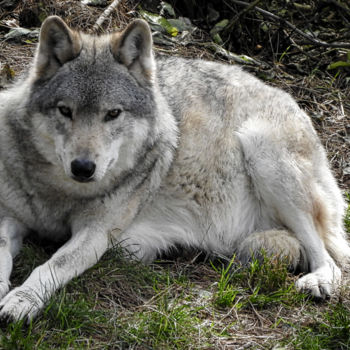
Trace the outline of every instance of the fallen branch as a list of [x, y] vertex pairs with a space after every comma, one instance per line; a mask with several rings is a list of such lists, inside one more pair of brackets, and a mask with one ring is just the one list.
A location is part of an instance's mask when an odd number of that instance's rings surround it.
[[93, 27], [93, 30], [96, 31], [100, 30], [102, 27], [102, 25], [108, 17], [109, 17], [113, 10], [117, 9], [116, 8], [119, 4], [121, 0], [114, 0], [105, 10], [97, 20]]
[[236, 14], [230, 22], [230, 23], [228, 27], [231, 31], [237, 21], [240, 17], [254, 8], [261, 0], [256, 0], [251, 3], [247, 4], [248, 6], [240, 12]]
[[238, 55], [229, 51], [225, 49], [219, 45], [213, 42], [208, 42], [210, 43], [196, 43], [200, 46], [203, 46], [211, 50], [216, 54], [218, 54], [224, 57], [228, 60], [233, 61], [240, 64], [258, 66], [265, 68], [269, 66], [265, 63], [245, 55]]
[[[337, 48], [350, 48], [350, 43], [340, 42], [338, 42], [328, 43], [315, 38], [305, 33], [288, 21], [274, 14], [259, 7], [255, 6], [254, 9], [259, 12], [266, 17], [270, 18], [276, 21], [278, 21], [286, 25], [294, 31], [315, 45], [319, 46]], [[232, 3], [233, 3], [244, 6], [250, 6], [251, 4], [243, 1], [237, 0], [228, 0]]]

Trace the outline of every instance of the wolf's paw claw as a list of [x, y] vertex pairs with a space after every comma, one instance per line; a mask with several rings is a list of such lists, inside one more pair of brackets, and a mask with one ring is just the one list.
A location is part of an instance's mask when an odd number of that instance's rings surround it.
[[329, 264], [331, 265], [324, 266], [302, 277], [296, 281], [296, 288], [301, 291], [308, 293], [317, 299], [322, 300], [329, 299], [334, 292], [338, 289], [340, 283], [341, 277], [341, 272], [339, 268], [333, 264]]
[[6, 295], [0, 303], [0, 319], [4, 321], [18, 321], [24, 319], [28, 321], [34, 317], [38, 312], [41, 308], [43, 304], [34, 291], [26, 288], [20, 287], [16, 288]]

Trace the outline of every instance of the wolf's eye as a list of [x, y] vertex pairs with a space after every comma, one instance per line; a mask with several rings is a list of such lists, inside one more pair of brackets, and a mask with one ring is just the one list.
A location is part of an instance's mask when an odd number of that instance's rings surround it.
[[105, 116], [104, 121], [107, 122], [118, 118], [122, 111], [121, 109], [112, 109], [114, 110], [109, 110]]
[[58, 109], [61, 114], [65, 117], [69, 119], [72, 119], [72, 112], [70, 108], [65, 106], [58, 106]]

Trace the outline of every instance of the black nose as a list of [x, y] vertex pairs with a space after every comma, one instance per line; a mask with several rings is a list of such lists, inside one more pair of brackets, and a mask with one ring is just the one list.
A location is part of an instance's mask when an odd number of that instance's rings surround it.
[[96, 168], [96, 164], [93, 162], [87, 159], [76, 159], [71, 162], [71, 171], [74, 176], [75, 179], [81, 182], [85, 182], [90, 180], [94, 173]]

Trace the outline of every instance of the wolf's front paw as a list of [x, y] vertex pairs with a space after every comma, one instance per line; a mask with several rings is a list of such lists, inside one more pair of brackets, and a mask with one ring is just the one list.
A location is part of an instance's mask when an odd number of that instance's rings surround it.
[[296, 288], [301, 291], [309, 293], [316, 298], [321, 299], [327, 299], [336, 291], [340, 284], [341, 280], [341, 270], [333, 263], [328, 263], [313, 272], [306, 275], [302, 277], [296, 281]]
[[43, 302], [35, 291], [27, 287], [21, 287], [16, 288], [9, 293], [1, 300], [0, 305], [0, 319], [4, 320], [15, 321], [21, 320], [26, 318], [28, 320], [33, 319], [43, 306]]

